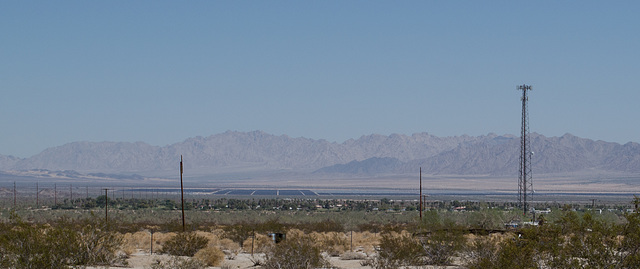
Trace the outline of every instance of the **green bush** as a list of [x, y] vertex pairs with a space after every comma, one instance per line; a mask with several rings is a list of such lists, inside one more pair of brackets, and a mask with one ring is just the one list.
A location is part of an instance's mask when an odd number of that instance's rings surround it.
[[187, 256], [191, 257], [195, 255], [199, 250], [204, 248], [208, 245], [208, 240], [206, 237], [198, 235], [194, 232], [183, 232], [177, 234], [165, 242], [162, 248], [161, 252], [176, 256]]
[[311, 268], [330, 267], [329, 263], [321, 254], [320, 248], [315, 245], [313, 240], [310, 236], [304, 235], [297, 238], [288, 238], [284, 241], [279, 243], [265, 254], [265, 258], [263, 268], [268, 269], [306, 269]]
[[117, 255], [117, 251], [121, 246], [123, 242], [122, 235], [105, 229], [102, 224], [98, 223], [97, 219], [93, 218], [84, 222], [77, 228], [78, 244], [79, 249], [76, 253], [75, 259], [77, 260], [77, 264], [90, 265], [124, 265], [126, 261], [125, 257]]
[[0, 230], [0, 265], [4, 268], [67, 268], [78, 265], [125, 265], [124, 257], [117, 256], [116, 252], [122, 241], [119, 235], [100, 228], [95, 219], [91, 219], [74, 223], [63, 219], [51, 224], [34, 224], [23, 221], [14, 214], [9, 223], [2, 223]]
[[499, 243], [491, 239], [487, 236], [482, 236], [484, 237], [479, 237], [470, 242], [466, 247], [464, 253], [466, 266], [470, 269], [479, 269], [490, 268], [496, 263], [497, 259], [497, 255], [498, 249], [497, 247]]
[[[622, 229], [623, 239], [620, 243], [620, 247], [621, 263], [623, 266], [623, 268], [640, 268], [640, 212], [630, 214], [626, 215], [627, 223], [623, 225]], [[637, 196], [634, 201], [637, 205], [639, 202]]]
[[391, 232], [389, 233], [383, 233], [381, 236], [378, 254], [376, 257], [370, 259], [369, 263], [376, 269], [389, 269], [398, 268], [404, 266], [409, 266], [424, 265], [424, 250], [419, 241], [409, 234], [398, 234]]
[[421, 240], [421, 244], [424, 250], [424, 253], [427, 263], [431, 265], [449, 265], [452, 261], [452, 257], [464, 246], [464, 238], [462, 232], [457, 229], [453, 229], [449, 230], [443, 230], [433, 231]]

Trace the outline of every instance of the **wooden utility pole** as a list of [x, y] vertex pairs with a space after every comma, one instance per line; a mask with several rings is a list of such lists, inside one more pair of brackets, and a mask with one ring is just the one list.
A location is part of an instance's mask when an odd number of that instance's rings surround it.
[[182, 156], [181, 154], [180, 169], [180, 173], [181, 191], [181, 195], [182, 213], [182, 229], [184, 233], [185, 231], [185, 221], [184, 204], [184, 200], [183, 181], [183, 161]]
[[108, 189], [106, 188], [104, 189], [105, 193], [105, 229], [108, 229]]
[[419, 209], [419, 213], [420, 219], [422, 222], [422, 213], [423, 209], [422, 196], [422, 183], [421, 170], [421, 166], [420, 168], [420, 196], [419, 201], [420, 199]]
[[152, 230], [150, 230], [150, 235], [151, 239], [150, 246], [150, 255], [153, 255], [153, 235], [154, 231]]

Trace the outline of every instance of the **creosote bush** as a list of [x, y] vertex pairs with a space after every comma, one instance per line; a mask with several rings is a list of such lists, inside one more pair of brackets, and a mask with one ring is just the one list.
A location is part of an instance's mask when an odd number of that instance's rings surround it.
[[208, 247], [201, 249], [193, 256], [197, 259], [201, 261], [207, 265], [208, 266], [217, 266], [221, 264], [224, 260], [225, 256], [224, 252], [219, 248], [214, 246], [208, 246]]
[[72, 222], [65, 219], [61, 219], [51, 224], [38, 224], [25, 222], [13, 213], [9, 223], [0, 223], [0, 267], [5, 268], [67, 268], [80, 265], [126, 265], [125, 258], [116, 253], [122, 243], [122, 236], [106, 229], [94, 219]]
[[424, 265], [424, 250], [419, 241], [410, 234], [406, 233], [387, 232], [382, 234], [381, 235], [379, 249], [377, 256], [371, 257], [368, 262], [371, 266], [377, 269], [390, 269], [399, 268], [403, 266], [413, 266]]
[[248, 253], [252, 253], [252, 246], [253, 248], [253, 253], [263, 253], [270, 249], [274, 245], [273, 240], [269, 237], [263, 234], [255, 234], [255, 238], [247, 238], [243, 243], [243, 251], [247, 252]]
[[313, 238], [306, 235], [298, 235], [296, 236], [288, 236], [286, 240], [277, 244], [269, 251], [265, 255], [265, 259], [263, 264], [263, 268], [268, 269], [305, 269], [326, 267], [330, 267], [329, 262], [321, 255], [321, 249], [314, 244]]
[[457, 254], [460, 249], [462, 249], [465, 244], [465, 240], [461, 231], [457, 229], [452, 229], [448, 230], [437, 230], [430, 233], [421, 239], [420, 242], [422, 246], [427, 264], [434, 265], [450, 265], [452, 261], [452, 257]]
[[161, 252], [176, 256], [187, 256], [191, 257], [195, 255], [199, 250], [205, 248], [208, 243], [208, 239], [205, 237], [194, 232], [182, 232], [177, 234], [169, 239], [163, 244]]

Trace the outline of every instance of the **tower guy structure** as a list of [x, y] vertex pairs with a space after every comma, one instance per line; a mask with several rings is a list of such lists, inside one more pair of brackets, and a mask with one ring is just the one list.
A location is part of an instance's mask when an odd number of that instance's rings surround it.
[[520, 145], [519, 170], [519, 179], [518, 186], [519, 204], [523, 211], [523, 215], [526, 215], [529, 209], [528, 206], [528, 196], [531, 196], [533, 192], [532, 179], [531, 164], [532, 150], [531, 152], [530, 142], [528, 116], [528, 108], [527, 110], [528, 99], [527, 92], [532, 90], [531, 85], [517, 85], [517, 89], [522, 91], [522, 95], [521, 99], [522, 103], [522, 113]]

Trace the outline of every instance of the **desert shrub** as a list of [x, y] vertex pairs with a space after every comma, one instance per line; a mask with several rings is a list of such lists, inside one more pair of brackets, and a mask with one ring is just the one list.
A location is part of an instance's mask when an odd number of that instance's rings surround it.
[[367, 231], [363, 232], [354, 232], [352, 236], [353, 244], [354, 249], [351, 251], [362, 251], [369, 255], [375, 252], [374, 246], [378, 246], [380, 237], [376, 234], [371, 233]]
[[471, 239], [469, 243], [465, 248], [464, 254], [465, 262], [466, 266], [470, 269], [477, 269], [490, 268], [497, 261], [497, 257], [498, 247], [499, 242], [495, 239], [489, 236], [483, 236], [481, 237], [475, 237]]
[[243, 222], [237, 223], [233, 225], [223, 227], [224, 232], [222, 237], [230, 239], [244, 247], [243, 243], [254, 234], [266, 234], [272, 232], [286, 232], [287, 228], [284, 224], [280, 223], [277, 218], [273, 218], [264, 222], [258, 223], [251, 223]]
[[[45, 231], [52, 228], [41, 225], [31, 224], [23, 221], [14, 215], [10, 223], [3, 225], [0, 236], [0, 263], [3, 268], [67, 268], [74, 261], [64, 255], [74, 251], [69, 249], [76, 245], [75, 234], [69, 234], [66, 230], [55, 233], [58, 238], [52, 237], [53, 233], [48, 233]], [[62, 249], [54, 250], [55, 243], [61, 243]]]
[[531, 269], [538, 268], [538, 261], [535, 246], [536, 242], [528, 238], [522, 238], [516, 235], [513, 239], [504, 241], [500, 244], [496, 259], [492, 266], [486, 268], [516, 268]]
[[179, 257], [175, 256], [167, 261], [162, 261], [158, 260], [153, 264], [151, 265], [150, 269], [203, 269], [208, 266], [203, 262], [198, 259], [183, 257]]
[[243, 250], [246, 252], [251, 253], [252, 249], [252, 243], [253, 245], [253, 252], [256, 253], [264, 253], [274, 245], [273, 240], [269, 237], [263, 234], [255, 234], [255, 239], [251, 238], [246, 239], [243, 243]]
[[154, 232], [154, 244], [157, 245], [161, 246], [165, 244], [168, 240], [176, 236], [177, 233], [172, 232], [164, 233], [160, 232], [156, 232], [155, 234]]
[[138, 231], [134, 233], [127, 233], [122, 235], [123, 242], [122, 247], [123, 251], [128, 254], [132, 254], [138, 249], [146, 250], [146, 251], [150, 250], [150, 236], [151, 236], [149, 232]]
[[0, 233], [0, 264], [5, 268], [66, 268], [77, 265], [124, 265], [126, 257], [116, 254], [122, 242], [120, 235], [106, 230], [93, 219], [86, 220], [75, 223], [62, 219], [51, 224], [33, 224], [22, 221], [19, 217], [14, 215], [9, 223], [5, 224]]
[[184, 233], [179, 233], [167, 240], [162, 247], [161, 252], [176, 256], [187, 256], [191, 257], [195, 255], [199, 250], [206, 247], [208, 243], [208, 239], [206, 237], [199, 235], [194, 232], [182, 232]]
[[313, 238], [304, 235], [302, 236], [293, 236], [289, 237], [284, 241], [276, 245], [269, 251], [265, 254], [265, 258], [263, 268], [268, 269], [296, 269], [311, 268], [328, 267], [329, 263], [321, 254], [321, 249], [316, 246], [313, 241]]
[[424, 250], [420, 242], [411, 235], [407, 233], [401, 233], [390, 232], [381, 234], [380, 244], [377, 256], [371, 258], [368, 263], [373, 267], [377, 269], [387, 269], [398, 268], [404, 266], [424, 265]]
[[196, 253], [194, 257], [199, 260], [206, 264], [208, 266], [218, 266], [224, 259], [225, 255], [221, 249], [217, 247], [210, 246], [200, 250]]
[[363, 232], [365, 231], [373, 233], [378, 233], [382, 231], [382, 225], [378, 223], [372, 222], [368, 222], [366, 223], [362, 223], [357, 225], [356, 228], [357, 231], [361, 231]]
[[329, 232], [321, 233], [314, 232], [310, 235], [314, 240], [318, 247], [332, 256], [338, 256], [348, 250], [350, 246], [350, 243], [347, 237], [342, 233], [333, 232]]
[[497, 210], [487, 209], [483, 209], [478, 211], [467, 212], [467, 215], [465, 220], [466, 226], [473, 228], [488, 229], [499, 229], [503, 228], [503, 223], [505, 223], [505, 218], [501, 212]]
[[[625, 216], [627, 221], [627, 223], [622, 226], [622, 239], [620, 243], [620, 249], [621, 261], [620, 261], [624, 268], [640, 268], [640, 214], [637, 210], [635, 213], [629, 214]], [[639, 198], [635, 196], [634, 202], [637, 206], [640, 202]]]
[[296, 225], [296, 228], [301, 230], [307, 233], [316, 232], [320, 233], [337, 232], [344, 232], [344, 225], [336, 221], [329, 219], [321, 221], [315, 222], [309, 222]]
[[253, 234], [255, 230], [255, 226], [247, 223], [239, 223], [239, 224], [227, 226], [223, 227], [223, 231], [222, 238], [229, 239], [239, 244], [243, 244], [243, 242]]
[[449, 265], [453, 256], [464, 246], [465, 240], [460, 230], [454, 229], [450, 230], [440, 230], [431, 232], [420, 240], [420, 242], [424, 250], [424, 253], [427, 263], [431, 265]]
[[196, 234], [200, 236], [204, 237], [208, 240], [208, 244], [211, 246], [212, 245], [220, 245], [221, 238], [215, 233], [217, 232], [222, 233], [222, 231], [220, 230], [215, 230], [214, 232], [196, 231]]
[[106, 229], [94, 218], [86, 221], [78, 231], [79, 241], [78, 264], [99, 265], [124, 265], [126, 262], [126, 257], [116, 254], [123, 242], [122, 235]]
[[239, 244], [238, 243], [226, 238], [218, 241], [218, 246], [223, 250], [235, 252], [239, 252], [240, 248], [241, 249]]

